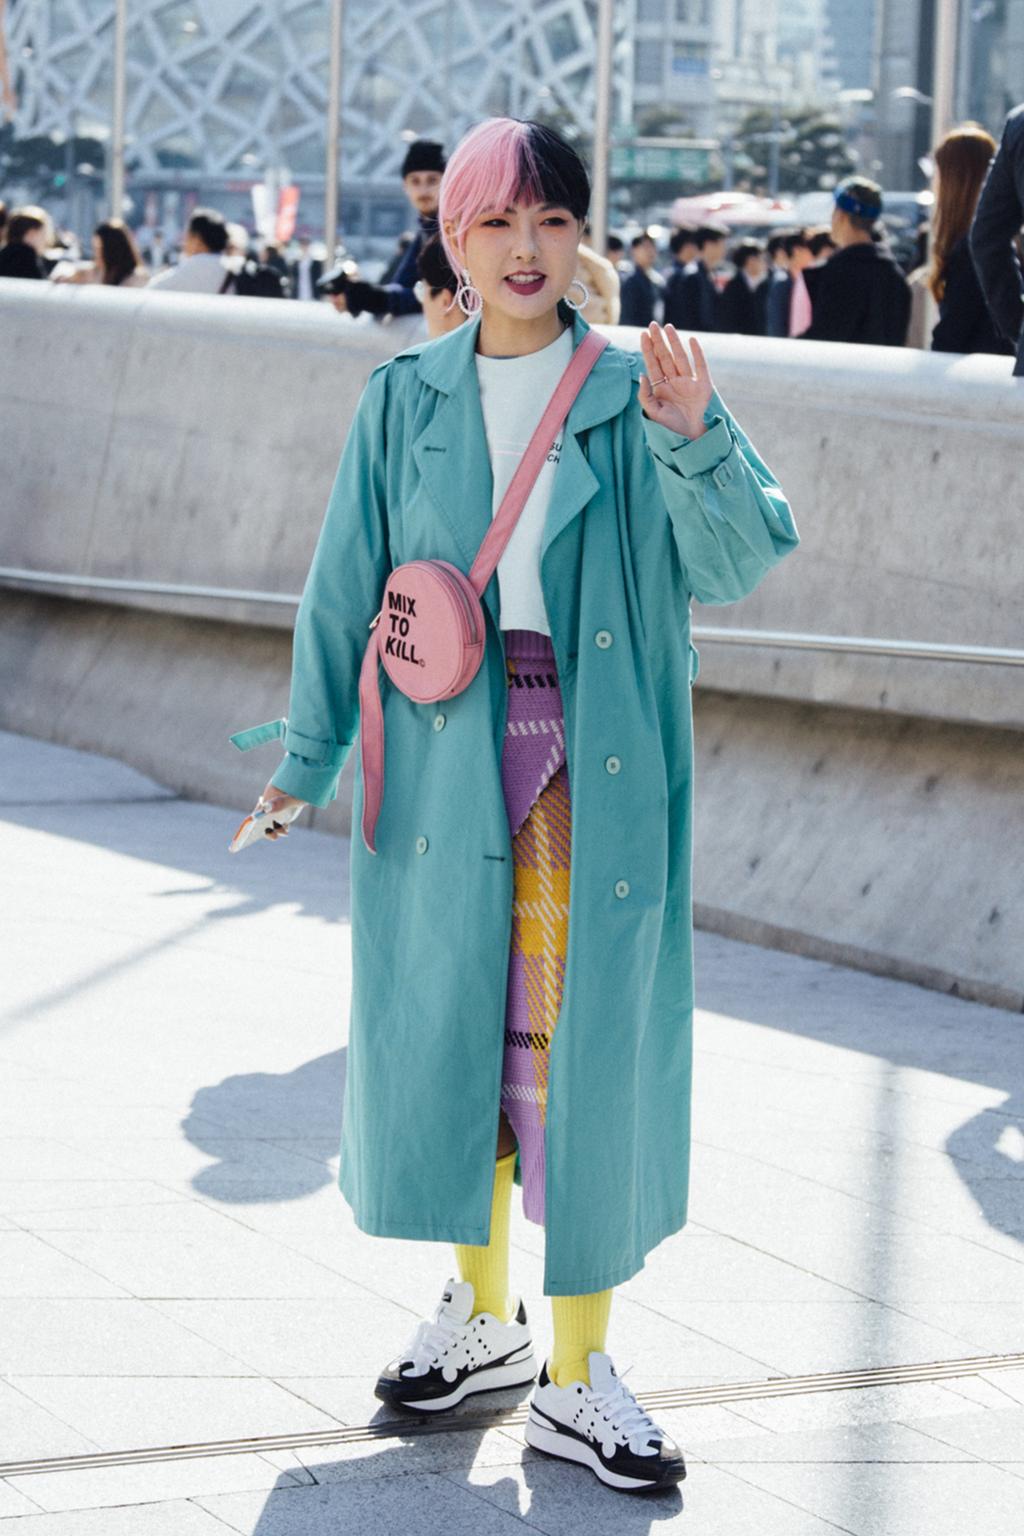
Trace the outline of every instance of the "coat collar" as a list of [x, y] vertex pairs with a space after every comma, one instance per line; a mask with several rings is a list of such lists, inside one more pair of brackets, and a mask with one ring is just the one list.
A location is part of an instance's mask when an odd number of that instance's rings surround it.
[[[461, 551], [464, 569], [468, 571], [492, 520], [493, 485], [475, 363], [476, 345], [480, 321], [477, 315], [449, 334], [417, 347], [415, 366], [421, 380], [443, 396], [426, 427], [412, 443], [412, 453], [419, 472]], [[542, 537], [540, 563], [554, 540], [583, 510], [600, 486], [589, 464], [578, 435], [624, 410], [634, 390], [628, 355], [611, 346], [601, 353], [569, 412]], [[495, 573], [482, 596], [497, 630], [499, 623], [498, 581]], [[572, 317], [574, 351], [590, 327], [577, 312]]]
[[[443, 394], [451, 395], [468, 386], [476, 390], [475, 354], [481, 319], [477, 315], [443, 337], [421, 345], [417, 356], [417, 370], [423, 381]], [[588, 377], [569, 414], [570, 429], [577, 433], [617, 414], [624, 408], [632, 391], [631, 371], [627, 358], [618, 349], [608, 348], [600, 357]], [[577, 348], [590, 327], [579, 313], [572, 313], [573, 351]]]

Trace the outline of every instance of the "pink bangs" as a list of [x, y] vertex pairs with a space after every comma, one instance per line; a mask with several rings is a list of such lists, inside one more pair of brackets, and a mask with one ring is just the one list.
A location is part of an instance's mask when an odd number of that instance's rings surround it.
[[453, 221], [460, 241], [474, 220], [485, 210], [502, 210], [517, 201], [532, 203], [544, 201], [542, 181], [530, 140], [530, 124], [515, 119], [503, 117], [487, 119], [468, 132], [458, 144], [447, 164], [440, 186], [438, 215], [443, 246], [453, 270], [460, 273], [457, 253], [444, 232], [445, 221]]

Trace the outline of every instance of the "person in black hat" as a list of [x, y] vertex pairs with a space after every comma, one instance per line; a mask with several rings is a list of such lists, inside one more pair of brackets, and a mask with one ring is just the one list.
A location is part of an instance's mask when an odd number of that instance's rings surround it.
[[911, 290], [889, 247], [879, 236], [878, 222], [882, 213], [882, 189], [874, 181], [852, 176], [835, 187], [832, 234], [838, 250], [821, 267], [808, 267], [804, 273], [812, 308], [812, 325], [801, 333], [803, 339], [852, 342], [864, 344], [900, 346], [905, 345], [911, 306]]
[[373, 284], [355, 279], [349, 280], [341, 293], [332, 294], [335, 307], [357, 315], [366, 310], [375, 315], [400, 315], [420, 312], [422, 307], [414, 291], [419, 276], [417, 262], [422, 246], [438, 232], [437, 213], [440, 184], [446, 162], [442, 144], [421, 138], [410, 144], [401, 168], [404, 190], [418, 217], [418, 231], [408, 242], [387, 282]]

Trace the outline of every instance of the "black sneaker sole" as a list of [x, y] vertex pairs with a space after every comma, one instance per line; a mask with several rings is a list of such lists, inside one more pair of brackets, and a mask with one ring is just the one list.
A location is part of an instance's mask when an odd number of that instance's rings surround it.
[[616, 1473], [606, 1466], [597, 1450], [588, 1443], [567, 1435], [562, 1435], [556, 1430], [538, 1423], [530, 1416], [524, 1428], [524, 1437], [526, 1444], [543, 1455], [589, 1468], [603, 1484], [617, 1491], [632, 1493], [649, 1493], [673, 1487], [686, 1478], [686, 1468], [682, 1461], [669, 1463], [657, 1478], [643, 1479]]
[[374, 1390], [375, 1396], [390, 1406], [410, 1413], [445, 1412], [455, 1407], [468, 1396], [483, 1392], [505, 1390], [534, 1384], [537, 1374], [536, 1363], [532, 1351], [522, 1359], [498, 1366], [484, 1367], [469, 1373], [459, 1382], [454, 1383], [446, 1393], [423, 1395], [422, 1385], [417, 1391], [415, 1380], [399, 1382], [384, 1378], [379, 1379]]

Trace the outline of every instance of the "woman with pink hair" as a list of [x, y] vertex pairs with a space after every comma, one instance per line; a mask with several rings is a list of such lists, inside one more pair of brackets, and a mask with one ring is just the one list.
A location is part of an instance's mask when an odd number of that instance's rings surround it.
[[[642, 353], [608, 344], [569, 409], [483, 596], [487, 622], [484, 662], [470, 685], [438, 707], [387, 690], [388, 788], [372, 854], [352, 838], [352, 1006], [339, 1181], [361, 1229], [385, 1236], [454, 1242], [459, 1274], [375, 1384], [383, 1402], [418, 1413], [450, 1409], [471, 1394], [533, 1384], [537, 1371], [525, 1305], [509, 1284], [512, 1184], [521, 1183], [525, 1219], [545, 1229], [544, 1292], [552, 1297], [554, 1341], [532, 1393], [525, 1440], [540, 1451], [587, 1467], [607, 1486], [626, 1491], [672, 1487], [686, 1474], [682, 1453], [617, 1375], [605, 1345], [613, 1289], [686, 1220], [692, 1008], [692, 761], [690, 599], [726, 603], [744, 595], [798, 542], [792, 515], [777, 483], [715, 391], [701, 346], [655, 324], [638, 334]], [[371, 374], [349, 435], [296, 624], [285, 760], [263, 793], [274, 811], [330, 801], [356, 728], [358, 665], [387, 571], [408, 558], [446, 558], [468, 568], [559, 380], [589, 328], [579, 312], [589, 296], [576, 275], [591, 186], [579, 154], [553, 129], [502, 117], [474, 127], [451, 155], [440, 187], [439, 226], [467, 324], [406, 349]], [[358, 762], [352, 824], [358, 825], [363, 789]]]

